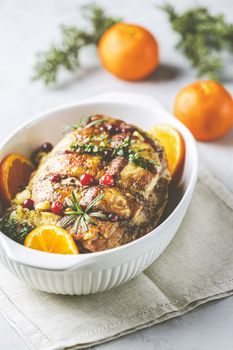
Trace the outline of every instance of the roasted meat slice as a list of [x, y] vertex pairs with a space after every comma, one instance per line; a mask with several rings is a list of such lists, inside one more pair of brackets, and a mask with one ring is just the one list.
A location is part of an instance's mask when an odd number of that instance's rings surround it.
[[[27, 189], [38, 210], [31, 210], [22, 208], [20, 201], [14, 200], [11, 214], [17, 216], [19, 221], [27, 218], [32, 225], [36, 226], [50, 222], [62, 225], [72, 234], [78, 245], [91, 252], [99, 251], [116, 247], [131, 241], [147, 233], [157, 225], [160, 219], [167, 201], [168, 189], [170, 178], [164, 151], [159, 142], [153, 140], [144, 132], [138, 128], [116, 119], [100, 115], [90, 117], [85, 124], [81, 125], [64, 137], [42, 161], [32, 177]], [[59, 215], [54, 215], [50, 210], [52, 202], [60, 201], [66, 210]], [[84, 185], [79, 177], [88, 174]], [[39, 210], [44, 210], [42, 214]]]

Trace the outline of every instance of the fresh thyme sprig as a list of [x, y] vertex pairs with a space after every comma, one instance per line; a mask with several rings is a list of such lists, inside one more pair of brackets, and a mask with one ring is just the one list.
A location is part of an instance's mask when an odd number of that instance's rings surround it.
[[91, 225], [97, 226], [96, 224], [91, 218], [95, 217], [103, 220], [107, 218], [107, 216], [103, 213], [99, 211], [91, 211], [96, 204], [102, 199], [104, 198], [104, 194], [101, 194], [94, 199], [85, 209], [82, 208], [79, 203], [76, 195], [74, 191], [72, 193], [72, 199], [71, 199], [67, 197], [66, 199], [66, 203], [68, 207], [68, 209], [65, 213], [65, 217], [60, 221], [59, 225], [64, 228], [68, 227], [68, 226], [72, 225], [73, 227], [74, 232], [77, 233], [80, 225], [82, 229], [86, 233], [89, 229], [89, 225], [87, 224], [93, 224]]
[[133, 152], [129, 153], [129, 161], [132, 162], [137, 165], [142, 167], [143, 168], [147, 169], [152, 170], [155, 165], [157, 165], [154, 160], [150, 159], [147, 159], [140, 156], [139, 151], [137, 152]]
[[157, 165], [154, 160], [150, 159], [147, 159], [141, 156], [140, 155], [141, 152], [145, 151], [144, 149], [134, 150], [130, 147], [136, 142], [134, 139], [130, 139], [130, 137], [126, 137], [121, 144], [120, 144], [115, 148], [112, 149], [112, 156], [116, 155], [121, 156], [126, 158], [131, 162], [146, 169], [153, 170], [153, 166]]
[[82, 143], [78, 144], [71, 145], [71, 149], [81, 153], [94, 154], [103, 155], [105, 151], [108, 151], [108, 155], [112, 157], [117, 156], [115, 155], [122, 156], [127, 156], [129, 149], [130, 146], [135, 143], [135, 140], [133, 140], [128, 137], [127, 137], [118, 145], [112, 148], [109, 144], [113, 141], [111, 139], [107, 139], [105, 135], [104, 134], [99, 136], [95, 136], [88, 138], [84, 141]]
[[37, 54], [37, 60], [34, 67], [35, 73], [32, 80], [42, 80], [46, 86], [47, 85], [55, 83], [61, 67], [62, 67], [69, 71], [73, 71], [80, 66], [80, 58], [79, 60], [80, 51], [85, 47], [89, 45], [97, 45], [103, 33], [112, 25], [122, 20], [119, 18], [114, 18], [106, 15], [103, 9], [95, 4], [82, 7], [83, 14], [90, 24], [92, 29], [89, 31], [84, 30], [74, 26], [61, 26], [62, 41], [61, 44], [54, 44], [46, 51]]
[[154, 160], [145, 158], [140, 156], [140, 153], [144, 151], [143, 149], [135, 151], [130, 147], [135, 143], [135, 139], [130, 139], [130, 137], [126, 137], [120, 144], [112, 148], [109, 144], [113, 140], [103, 140], [98, 144], [94, 141], [100, 141], [95, 137], [87, 139], [80, 144], [75, 144], [70, 147], [72, 151], [75, 151], [79, 153], [86, 154], [90, 154], [104, 156], [107, 154], [107, 159], [111, 159], [117, 156], [125, 157], [127, 159], [131, 162], [133, 162], [138, 165], [146, 169], [152, 170], [157, 165]]
[[112, 149], [113, 151], [113, 157], [114, 155], [123, 156], [127, 156], [129, 152], [130, 146], [134, 144], [136, 142], [135, 140], [130, 138], [131, 137], [125, 137], [122, 142], [114, 148]]
[[[70, 147], [72, 151], [76, 151], [76, 152], [84, 154], [85, 153], [87, 154], [102, 155], [103, 153], [107, 148], [108, 147], [98, 145], [93, 142], [91, 141], [93, 140], [86, 140], [86, 141], [80, 144], [71, 145], [71, 147]], [[110, 148], [107, 149], [111, 150]]]
[[165, 4], [160, 7], [168, 16], [170, 22], [173, 29], [180, 35], [180, 39], [176, 47], [184, 54], [191, 63], [192, 67], [196, 69], [199, 77], [204, 76], [209, 78], [219, 80], [223, 65], [221, 53], [224, 51], [228, 51], [233, 54], [233, 25], [226, 22], [223, 15], [219, 15], [215, 16], [210, 14], [206, 8], [202, 7], [195, 7], [178, 15], [174, 8], [169, 4]]

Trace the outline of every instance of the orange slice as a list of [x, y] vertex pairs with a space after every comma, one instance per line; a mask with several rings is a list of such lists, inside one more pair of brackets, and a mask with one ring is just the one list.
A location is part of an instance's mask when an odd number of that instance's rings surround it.
[[23, 156], [19, 154], [11, 154], [4, 158], [0, 165], [0, 192], [2, 200], [4, 206], [9, 206], [10, 202], [15, 196], [18, 192], [25, 188], [29, 181], [30, 176], [34, 170], [34, 167], [30, 160]]
[[174, 128], [169, 125], [165, 124], [158, 124], [153, 127], [149, 132], [153, 137], [160, 141], [161, 145], [164, 147], [168, 163], [168, 167], [170, 172], [173, 179], [177, 178], [183, 167], [185, 152], [185, 146], [183, 138], [179, 132]]
[[42, 251], [50, 253], [61, 254], [79, 254], [79, 251], [71, 235], [65, 230], [55, 225], [43, 225], [36, 228], [31, 232], [28, 235], [25, 240], [24, 245], [25, 246], [33, 249]]

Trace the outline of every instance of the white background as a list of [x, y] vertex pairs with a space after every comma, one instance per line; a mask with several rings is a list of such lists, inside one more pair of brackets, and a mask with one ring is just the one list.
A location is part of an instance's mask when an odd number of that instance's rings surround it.
[[[59, 39], [58, 25], [62, 23], [84, 25], [78, 6], [88, 2], [84, 0], [41, 0], [37, 1], [23, 0], [0, 0], [0, 133], [1, 139], [28, 118], [51, 107], [88, 97], [108, 91], [120, 91], [141, 92], [158, 98], [168, 110], [172, 111], [175, 96], [179, 89], [196, 79], [195, 72], [191, 70], [188, 63], [174, 48], [177, 38], [176, 34], [171, 30], [166, 16], [155, 7], [164, 1], [152, 0], [101, 0], [97, 2], [108, 10], [109, 14], [123, 17], [128, 21], [143, 25], [151, 30], [157, 38], [160, 46], [161, 66], [154, 75], [144, 82], [131, 83], [118, 80], [106, 72], [100, 66], [95, 51], [90, 49], [83, 53], [82, 58], [84, 69], [73, 77], [65, 75], [57, 88], [50, 89], [43, 87], [41, 83], [34, 83], [30, 81], [36, 51], [45, 49], [51, 41], [55, 41]], [[213, 302], [183, 316], [135, 333], [112, 342], [96, 347], [101, 350], [123, 350], [127, 349], [162, 350], [233, 350], [233, 297], [224, 300]], [[233, 129], [229, 134], [217, 142], [209, 143], [199, 143], [198, 146], [201, 162], [206, 166], [233, 192]], [[223, 12], [229, 21], [233, 21], [233, 0], [227, 0], [185, 0], [181, 1], [169, 0], [179, 11], [195, 5], [202, 5], [208, 7], [214, 13]], [[27, 347], [11, 327], [0, 316], [0, 348], [6, 350], [26, 350]], [[228, 60], [224, 73], [224, 84], [233, 94], [233, 73], [231, 69], [233, 60]]]

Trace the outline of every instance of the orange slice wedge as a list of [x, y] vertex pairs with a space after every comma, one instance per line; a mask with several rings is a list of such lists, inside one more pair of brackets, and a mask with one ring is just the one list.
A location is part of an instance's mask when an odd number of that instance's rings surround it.
[[158, 124], [153, 127], [149, 132], [153, 137], [160, 141], [161, 145], [164, 147], [168, 163], [168, 167], [170, 172], [173, 179], [177, 179], [177, 178], [182, 170], [184, 161], [185, 151], [185, 146], [183, 138], [179, 132], [174, 128], [169, 125], [165, 124]]
[[11, 154], [4, 158], [0, 165], [0, 192], [2, 200], [4, 206], [9, 206], [10, 202], [15, 196], [18, 192], [25, 188], [29, 181], [30, 176], [34, 170], [34, 167], [30, 160], [23, 156], [19, 154]]
[[79, 251], [71, 235], [65, 230], [55, 225], [43, 225], [36, 228], [28, 234], [25, 240], [24, 245], [25, 246], [33, 249], [38, 250], [45, 252], [59, 254], [79, 254]]

